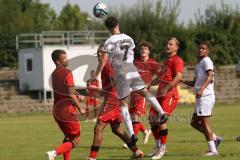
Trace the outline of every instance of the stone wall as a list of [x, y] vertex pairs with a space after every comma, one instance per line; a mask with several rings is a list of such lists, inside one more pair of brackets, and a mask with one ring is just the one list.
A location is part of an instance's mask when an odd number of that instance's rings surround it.
[[[40, 100], [33, 96], [33, 93], [28, 93], [23, 94], [18, 92], [18, 78], [17, 71], [12, 69], [5, 68], [0, 70], [0, 113], [18, 113], [41, 112], [52, 112], [52, 103], [50, 100], [47, 104], [43, 104]], [[222, 66], [220, 67], [216, 67], [215, 74], [215, 88], [216, 98], [217, 102], [221, 102], [230, 103], [240, 101], [240, 78], [237, 78], [236, 71], [236, 66]], [[193, 89], [182, 84], [180, 86], [180, 103], [194, 103]], [[194, 76], [194, 67], [186, 67], [184, 71], [183, 78], [187, 80], [192, 80]]]

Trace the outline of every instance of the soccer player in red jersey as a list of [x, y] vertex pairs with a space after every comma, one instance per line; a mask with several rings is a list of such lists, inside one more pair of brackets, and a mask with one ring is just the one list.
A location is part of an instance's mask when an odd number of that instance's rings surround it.
[[[160, 69], [160, 65], [154, 60], [149, 57], [152, 47], [152, 45], [148, 42], [144, 41], [139, 44], [140, 52], [140, 58], [138, 58], [134, 60], [134, 64], [137, 68], [140, 75], [145, 84], [148, 85], [151, 83], [153, 76], [159, 73]], [[148, 141], [148, 138], [151, 133], [151, 130], [146, 129], [144, 125], [141, 122], [141, 117], [143, 117], [146, 113], [146, 104], [145, 97], [142, 96], [135, 92], [132, 92], [131, 95], [130, 108], [130, 112], [132, 119], [133, 123], [133, 127], [135, 135], [137, 135], [139, 131], [143, 132], [144, 134], [144, 138], [143, 142], [145, 145]]]
[[99, 98], [99, 81], [97, 79], [93, 79], [95, 76], [95, 72], [93, 69], [91, 72], [91, 77], [87, 82], [87, 92], [86, 107], [87, 105], [86, 112], [86, 121], [84, 122], [88, 122], [89, 118], [89, 113], [91, 105], [92, 106], [94, 107], [94, 117], [93, 121], [96, 122], [97, 118], [97, 113], [99, 101], [98, 96]]
[[[97, 155], [98, 151], [103, 139], [103, 132], [105, 128], [109, 123], [110, 125], [113, 133], [116, 135], [126, 143], [133, 153], [133, 158], [139, 158], [143, 157], [143, 152], [137, 148], [135, 142], [131, 140], [127, 133], [120, 127], [120, 122], [121, 124], [122, 119], [120, 111], [120, 105], [119, 101], [117, 97], [117, 93], [113, 82], [113, 78], [114, 72], [111, 66], [109, 61], [107, 61], [106, 64], [101, 72], [102, 87], [103, 91], [104, 101], [100, 112], [98, 116], [97, 122], [94, 129], [94, 134], [93, 143], [91, 147], [90, 154], [88, 160], [96, 160]], [[102, 54], [101, 48], [102, 50], [103, 45], [100, 45], [97, 53], [99, 58], [99, 60], [102, 55], [101, 52]]]
[[[184, 62], [183, 61], [177, 54], [178, 49], [180, 44], [177, 38], [173, 37], [168, 40], [166, 51], [167, 55], [168, 53], [168, 58], [164, 63], [159, 74], [158, 78], [154, 80], [151, 84], [154, 85], [159, 84], [157, 94], [157, 99], [158, 101], [161, 105], [165, 113], [166, 113], [169, 117], [177, 105], [179, 98], [179, 96], [177, 88], [178, 84], [182, 79], [182, 74], [184, 66]], [[156, 124], [156, 120], [157, 116], [156, 112], [153, 107], [151, 107], [150, 112], [150, 124], [152, 128], [153, 135], [155, 139], [156, 143], [152, 151], [149, 155], [150, 156], [151, 156], [153, 160], [160, 159], [166, 152], [166, 146], [168, 131], [167, 126], [167, 122], [161, 124], [157, 122]]]
[[53, 114], [54, 118], [62, 132], [63, 132], [65, 137], [62, 144], [58, 146], [55, 150], [49, 151], [46, 154], [46, 160], [53, 160], [57, 156], [63, 154], [64, 160], [70, 160], [71, 150], [78, 145], [79, 141], [80, 131], [80, 124], [78, 120], [77, 114], [77, 110], [82, 114], [86, 111], [80, 107], [80, 99], [81, 101], [85, 98], [79, 94], [74, 88], [74, 84], [72, 72], [67, 69], [68, 64], [67, 53], [63, 50], [54, 50], [52, 53], [52, 59], [56, 66], [56, 68], [52, 74], [52, 85], [54, 93], [54, 101]]

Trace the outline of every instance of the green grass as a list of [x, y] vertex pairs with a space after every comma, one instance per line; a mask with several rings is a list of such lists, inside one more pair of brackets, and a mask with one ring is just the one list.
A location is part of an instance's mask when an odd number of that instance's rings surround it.
[[[168, 151], [167, 155], [162, 159], [167, 160], [201, 160], [203, 159], [240, 160], [240, 142], [235, 141], [235, 137], [240, 136], [240, 105], [235, 104], [229, 105], [219, 104], [214, 107], [213, 115], [211, 122], [214, 132], [222, 136], [224, 140], [222, 144], [220, 145], [219, 150], [220, 155], [216, 157], [205, 157], [201, 155], [207, 150], [207, 143], [202, 135], [190, 127], [189, 122], [190, 116], [192, 112], [192, 107], [179, 106], [175, 111], [169, 122], [169, 135], [167, 147]], [[52, 149], [62, 141], [63, 137], [52, 117], [50, 114], [35, 114], [31, 115], [0, 115], [0, 160], [43, 160], [45, 152]], [[104, 137], [104, 141], [99, 152], [98, 160], [120, 160], [129, 159], [131, 152], [128, 150], [121, 148], [122, 143], [119, 138], [113, 135], [109, 127], [105, 130]], [[81, 122], [82, 129], [80, 141], [80, 146], [73, 151], [72, 156], [72, 160], [83, 160], [89, 155], [89, 148], [92, 142], [94, 124]], [[142, 136], [140, 132], [138, 146], [147, 154], [149, 153], [153, 145], [153, 139], [151, 136], [149, 143], [146, 145], [142, 145]], [[55, 159], [58, 160], [62, 159], [62, 156]], [[143, 159], [151, 159], [146, 157]]]

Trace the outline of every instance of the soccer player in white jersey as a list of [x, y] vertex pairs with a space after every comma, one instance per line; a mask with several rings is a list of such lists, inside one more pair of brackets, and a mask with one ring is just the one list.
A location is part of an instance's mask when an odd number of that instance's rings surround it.
[[156, 99], [146, 88], [146, 86], [133, 63], [134, 57], [134, 51], [135, 45], [133, 39], [129, 36], [120, 32], [119, 26], [118, 22], [116, 18], [110, 15], [105, 21], [105, 25], [109, 31], [112, 35], [105, 41], [103, 49], [104, 49], [104, 53], [100, 61], [96, 71], [96, 77], [98, 77], [103, 68], [106, 63], [108, 58], [110, 59], [113, 70], [114, 68], [115, 73], [114, 77], [114, 81], [120, 102], [121, 110], [122, 115], [132, 141], [136, 142], [137, 138], [134, 134], [131, 117], [129, 113], [128, 106], [128, 97], [132, 91], [136, 91], [148, 99], [155, 109], [160, 115], [160, 123], [164, 123], [168, 119], [162, 108]]
[[209, 52], [209, 48], [207, 44], [205, 43], [201, 43], [199, 47], [199, 55], [200, 61], [197, 65], [195, 71], [195, 76], [194, 81], [184, 81], [183, 79], [183, 83], [189, 86], [191, 86], [195, 88], [196, 97], [195, 110], [193, 114], [191, 125], [194, 128], [204, 134], [205, 137], [208, 143], [208, 148], [209, 146], [208, 152], [204, 155], [208, 156], [211, 156], [218, 155], [217, 147], [223, 139], [220, 137], [215, 135], [212, 130], [209, 123], [210, 117], [212, 114], [212, 110], [215, 102], [214, 83], [214, 68], [213, 63], [209, 57], [208, 56]]

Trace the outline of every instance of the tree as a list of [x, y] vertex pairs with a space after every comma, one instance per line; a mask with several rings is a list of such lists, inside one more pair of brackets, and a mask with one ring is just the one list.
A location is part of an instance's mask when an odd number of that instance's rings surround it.
[[87, 19], [88, 15], [85, 13], [81, 13], [80, 8], [76, 5], [66, 4], [68, 5], [64, 6], [58, 18], [57, 17], [57, 22], [54, 27], [60, 30], [66, 30], [70, 31], [73, 30], [80, 30], [87, 29], [83, 27], [86, 27]]
[[0, 67], [7, 66], [17, 66], [17, 52], [15, 48], [15, 38], [17, 34], [22, 33], [40, 32], [46, 30], [53, 29], [52, 25], [56, 17], [54, 10], [50, 8], [48, 4], [43, 4], [38, 0], [0, 0]]

